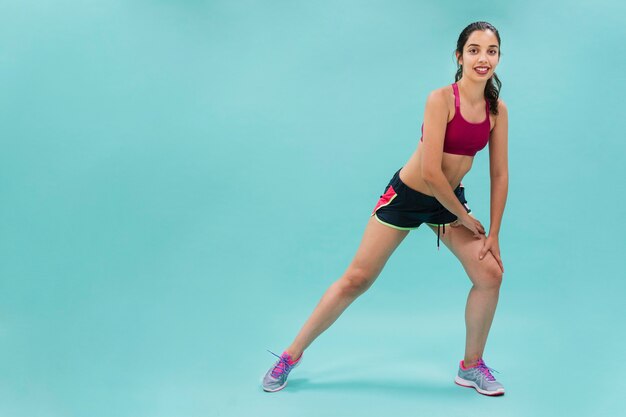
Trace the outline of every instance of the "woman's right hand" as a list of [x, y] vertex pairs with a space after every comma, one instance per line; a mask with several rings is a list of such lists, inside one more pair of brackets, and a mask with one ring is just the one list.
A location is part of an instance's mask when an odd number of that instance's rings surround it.
[[485, 230], [483, 226], [480, 221], [475, 218], [468, 213], [460, 217], [454, 222], [449, 225], [455, 227], [463, 226], [469, 229], [473, 233], [475, 238], [481, 238], [481, 235], [485, 235]]

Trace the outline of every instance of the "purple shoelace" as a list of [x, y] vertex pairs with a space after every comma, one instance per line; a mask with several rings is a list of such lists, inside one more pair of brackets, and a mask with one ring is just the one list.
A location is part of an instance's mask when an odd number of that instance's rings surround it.
[[280, 356], [268, 350], [270, 353], [279, 358], [279, 360], [276, 365], [271, 374], [272, 377], [277, 378], [281, 376], [284, 372], [289, 372], [295, 363], [293, 364], [289, 364], [288, 359], [285, 357]]
[[484, 359], [479, 359], [477, 364], [476, 367], [481, 373], [483, 373], [488, 381], [494, 381], [496, 380], [494, 376], [492, 375], [490, 371], [500, 373], [494, 369], [488, 367], [483, 360]]

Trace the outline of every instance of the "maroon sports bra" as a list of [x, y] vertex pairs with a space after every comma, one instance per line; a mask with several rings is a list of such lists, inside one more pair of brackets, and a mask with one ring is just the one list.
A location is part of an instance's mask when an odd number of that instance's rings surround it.
[[[460, 101], [458, 87], [456, 83], [452, 83], [455, 99], [455, 116], [447, 124], [444, 141], [443, 152], [453, 154], [473, 156], [480, 150], [484, 148], [489, 141], [490, 131], [489, 102], [486, 100], [486, 119], [480, 123], [470, 123], [463, 118], [460, 111]], [[423, 123], [422, 126], [422, 138], [420, 139], [423, 143]]]

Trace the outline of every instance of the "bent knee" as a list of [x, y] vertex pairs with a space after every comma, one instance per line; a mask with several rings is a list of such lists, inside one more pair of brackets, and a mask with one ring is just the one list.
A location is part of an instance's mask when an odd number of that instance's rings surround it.
[[503, 275], [501, 268], [493, 256], [490, 256], [478, 261], [476, 271], [473, 275], [472, 280], [475, 286], [479, 287], [482, 289], [499, 289], [502, 283]]
[[341, 288], [343, 293], [352, 295], [364, 293], [373, 283], [378, 275], [378, 272], [367, 268], [360, 268], [350, 266], [341, 279]]

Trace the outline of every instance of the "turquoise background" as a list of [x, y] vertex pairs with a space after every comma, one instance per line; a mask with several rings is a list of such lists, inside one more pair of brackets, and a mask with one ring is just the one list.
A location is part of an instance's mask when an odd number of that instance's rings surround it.
[[[486, 2], [444, 1], [68, 1], [0, 0], [0, 347], [0, 416], [21, 416], [363, 416], [556, 416], [616, 415], [625, 387], [624, 238], [624, 42], [626, 8], [621, 1]], [[325, 291], [344, 271], [355, 252], [372, 208], [391, 176], [416, 148], [427, 93], [454, 81], [454, 49], [460, 30], [475, 20], [488, 20], [501, 31], [502, 55], [498, 71], [510, 117], [510, 190], [500, 238], [506, 274], [484, 358], [508, 390], [503, 398], [488, 398], [452, 384], [465, 345], [464, 308], [470, 281], [448, 249], [436, 250], [436, 236], [425, 228], [411, 233], [393, 256], [376, 283], [312, 344], [284, 390], [271, 395], [260, 390], [260, 380], [275, 359], [266, 349], [279, 353], [288, 346]], [[470, 208], [487, 227], [489, 222], [488, 151], [479, 154], [465, 182]]]

